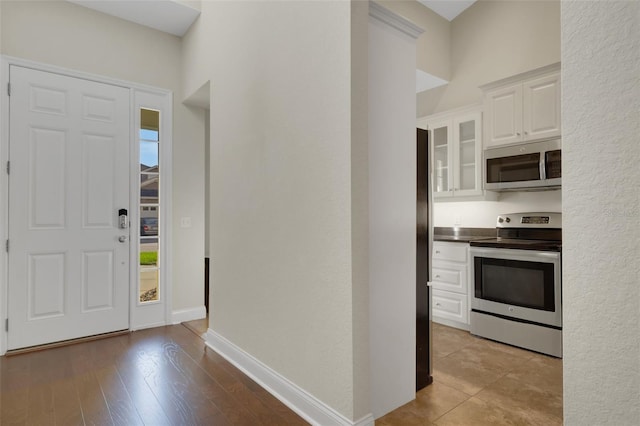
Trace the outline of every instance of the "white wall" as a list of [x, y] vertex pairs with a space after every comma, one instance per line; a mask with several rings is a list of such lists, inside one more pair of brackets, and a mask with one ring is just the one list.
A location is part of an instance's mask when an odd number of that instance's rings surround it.
[[[173, 259], [173, 310], [188, 310], [203, 307], [204, 192], [204, 111], [196, 108], [187, 108], [181, 104], [182, 96], [180, 74], [181, 42], [179, 38], [63, 1], [4, 1], [0, 3], [2, 14], [2, 54], [13, 56], [71, 69], [164, 88], [174, 91], [173, 132]], [[191, 217], [192, 228], [179, 228], [181, 217]]]
[[351, 159], [351, 226], [352, 282], [353, 361], [354, 419], [362, 418], [366, 414], [371, 421], [370, 347], [369, 286], [369, 193], [367, 189], [369, 185], [369, 63], [368, 59], [369, 33], [369, 2], [351, 2]]
[[357, 419], [370, 411], [368, 401], [363, 402], [362, 381], [354, 354], [366, 336], [355, 334], [354, 318], [366, 318], [359, 300], [354, 302], [353, 259], [364, 255], [352, 241], [352, 195], [352, 176], [360, 149], [352, 149], [352, 105], [351, 2], [202, 2], [202, 15], [184, 38], [184, 85], [188, 94], [207, 81], [211, 81], [211, 242], [211, 304], [209, 333], [219, 335], [349, 419]]
[[522, 212], [561, 212], [562, 205], [561, 200], [562, 194], [560, 190], [529, 192], [504, 192], [499, 194], [497, 201], [467, 201], [445, 202], [435, 202], [433, 211], [434, 227], [451, 227], [455, 226], [468, 227], [495, 228], [498, 214]]
[[416, 371], [416, 163], [415, 96], [416, 41], [404, 33], [372, 17], [369, 27], [369, 245], [370, 350], [371, 376], [371, 405], [375, 419], [415, 398]]
[[636, 425], [640, 416], [640, 279], [638, 264], [640, 233], [638, 224], [640, 215], [640, 146], [638, 142], [640, 131], [640, 3], [634, 1], [589, 2], [562, 1], [563, 157], [563, 216], [564, 226], [563, 257], [564, 385], [564, 422], [567, 426], [582, 425]]
[[478, 87], [483, 84], [560, 61], [560, 0], [540, 1], [534, 0], [508, 1], [482, 0], [475, 3], [451, 22], [450, 84], [418, 94], [418, 116], [423, 116], [471, 104], [482, 101], [482, 93]]
[[451, 47], [450, 42], [450, 22], [415, 0], [384, 0], [378, 2], [392, 12], [409, 20], [425, 31], [417, 38], [416, 49], [416, 68], [444, 80], [450, 80]]

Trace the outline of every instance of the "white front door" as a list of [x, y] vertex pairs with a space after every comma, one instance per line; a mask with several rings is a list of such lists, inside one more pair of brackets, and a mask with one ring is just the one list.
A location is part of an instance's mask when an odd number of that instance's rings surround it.
[[125, 329], [129, 329], [129, 229], [119, 229], [118, 213], [121, 208], [129, 211], [129, 170], [130, 106], [129, 89], [107, 84], [11, 65], [10, 70], [9, 217], [8, 222], [8, 349], [15, 349]]

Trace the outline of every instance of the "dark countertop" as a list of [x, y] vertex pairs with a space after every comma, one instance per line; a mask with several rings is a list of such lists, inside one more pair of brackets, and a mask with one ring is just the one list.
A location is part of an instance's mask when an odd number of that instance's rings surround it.
[[457, 242], [464, 243], [468, 243], [472, 240], [492, 238], [496, 237], [496, 228], [465, 228], [461, 227], [457, 228], [449, 227], [434, 227], [434, 241]]

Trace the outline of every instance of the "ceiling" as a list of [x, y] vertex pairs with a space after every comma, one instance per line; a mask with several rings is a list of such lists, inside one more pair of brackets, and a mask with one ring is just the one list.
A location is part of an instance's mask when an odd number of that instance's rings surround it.
[[417, 0], [422, 4], [446, 19], [451, 21], [461, 13], [473, 4], [477, 0]]
[[195, 7], [198, 2], [191, 2], [166, 0], [139, 0], [135, 1], [127, 0], [67, 0], [67, 1], [101, 12], [181, 37], [185, 34], [192, 24], [200, 14], [200, 10]]
[[[184, 35], [199, 15], [198, 1], [172, 0], [139, 0], [135, 1], [127, 0], [67, 0], [67, 1], [101, 12], [181, 37]], [[422, 4], [446, 19], [450, 21], [473, 4], [477, 0], [417, 0]]]

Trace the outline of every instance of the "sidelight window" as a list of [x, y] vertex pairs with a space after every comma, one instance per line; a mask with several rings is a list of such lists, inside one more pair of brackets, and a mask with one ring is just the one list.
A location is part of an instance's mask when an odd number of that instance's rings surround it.
[[139, 146], [140, 171], [139, 178], [139, 204], [140, 208], [139, 215], [139, 282], [138, 291], [140, 303], [149, 303], [159, 301], [161, 296], [160, 279], [161, 267], [158, 254], [162, 238], [159, 224], [162, 219], [159, 215], [160, 199], [160, 170], [159, 151], [161, 138], [160, 129], [160, 112], [155, 110], [141, 109], [139, 136], [138, 140]]

